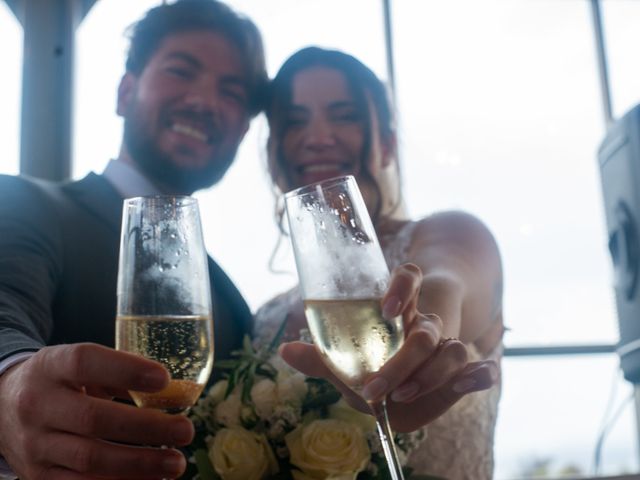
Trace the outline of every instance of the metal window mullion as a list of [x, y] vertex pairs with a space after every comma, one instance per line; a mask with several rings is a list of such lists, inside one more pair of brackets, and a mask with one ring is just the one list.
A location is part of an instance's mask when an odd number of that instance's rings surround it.
[[604, 117], [607, 128], [612, 124], [614, 120], [612, 110], [611, 92], [608, 69], [608, 64], [603, 30], [600, 0], [591, 0], [591, 7], [596, 48], [602, 103]]

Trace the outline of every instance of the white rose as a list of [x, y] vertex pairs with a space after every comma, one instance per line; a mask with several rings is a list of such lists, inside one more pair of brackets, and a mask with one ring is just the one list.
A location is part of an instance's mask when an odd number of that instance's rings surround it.
[[240, 425], [241, 421], [241, 409], [242, 405], [239, 391], [234, 391], [231, 395], [215, 406], [214, 417], [215, 421], [227, 427]]
[[224, 395], [228, 387], [228, 380], [222, 380], [217, 382], [212, 386], [207, 395], [213, 402], [215, 404], [219, 403], [224, 399]]
[[301, 405], [308, 391], [308, 387], [303, 374], [298, 372], [294, 374], [285, 376], [282, 379], [279, 374], [277, 381], [277, 395], [281, 402], [286, 403], [290, 403], [294, 405]]
[[328, 413], [330, 418], [336, 419], [352, 423], [360, 427], [365, 434], [376, 432], [376, 427], [375, 418], [371, 415], [366, 414], [354, 409], [341, 397], [339, 401], [329, 406]]
[[262, 379], [254, 384], [251, 390], [251, 398], [255, 407], [255, 410], [258, 416], [263, 419], [268, 419], [272, 414], [278, 402], [278, 399], [276, 391], [276, 385], [271, 379]]
[[369, 462], [371, 455], [369, 448], [362, 432], [359, 428], [354, 428], [352, 424], [338, 420], [316, 420], [307, 425], [298, 427], [285, 437], [286, 444], [290, 452], [290, 462], [301, 470], [292, 472], [296, 480], [324, 480], [331, 479], [354, 480]]
[[275, 355], [269, 359], [269, 363], [276, 369], [279, 379], [287, 377], [294, 374], [299, 372], [285, 362], [279, 355]]
[[264, 436], [246, 430], [240, 427], [233, 427], [220, 430], [214, 438], [213, 443], [209, 451], [209, 457], [215, 470], [223, 480], [259, 480], [268, 478], [278, 472], [278, 466], [274, 454]]

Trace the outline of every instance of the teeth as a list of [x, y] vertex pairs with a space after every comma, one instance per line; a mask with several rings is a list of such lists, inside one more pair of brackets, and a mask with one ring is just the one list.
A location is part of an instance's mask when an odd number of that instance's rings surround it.
[[310, 173], [336, 171], [340, 171], [343, 169], [340, 165], [334, 164], [314, 164], [310, 165], [302, 166], [302, 170], [306, 173]]
[[186, 135], [206, 143], [208, 139], [206, 134], [199, 130], [193, 128], [187, 125], [181, 124], [172, 124], [172, 130], [178, 133]]

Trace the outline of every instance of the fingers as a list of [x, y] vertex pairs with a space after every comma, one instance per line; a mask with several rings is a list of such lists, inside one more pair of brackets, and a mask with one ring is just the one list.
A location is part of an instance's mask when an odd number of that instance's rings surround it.
[[40, 362], [42, 366], [47, 366], [48, 374], [51, 380], [64, 382], [78, 387], [99, 385], [102, 389], [131, 390], [146, 391], [151, 392], [161, 390], [169, 383], [169, 374], [161, 364], [130, 353], [122, 352], [98, 345], [85, 343], [43, 349], [34, 359]]
[[392, 429], [399, 432], [408, 432], [413, 431], [429, 423], [444, 413], [464, 396], [470, 393], [488, 389], [495, 384], [499, 376], [498, 365], [492, 361], [469, 363], [458, 375], [436, 389], [418, 398], [411, 403], [396, 403], [392, 401], [388, 403], [390, 421]]
[[370, 413], [370, 409], [361, 396], [357, 394], [337, 377], [333, 373], [325, 364], [320, 353], [314, 345], [297, 341], [281, 344], [279, 350], [280, 356], [292, 367], [298, 370], [308, 376], [326, 379], [334, 385], [352, 407], [357, 409], [366, 413]]
[[165, 445], [182, 446], [190, 443], [194, 434], [193, 424], [186, 417], [179, 415], [170, 415], [150, 409], [142, 409], [128, 405], [91, 397], [78, 393], [58, 390], [51, 392], [49, 400], [50, 407], [43, 410], [39, 422], [48, 429], [75, 434], [82, 436], [141, 445]]
[[75, 478], [71, 476], [66, 477], [62, 475], [65, 469], [81, 474], [89, 474], [102, 478], [177, 478], [183, 473], [186, 467], [186, 460], [180, 452], [174, 449], [167, 449], [135, 447], [115, 444], [61, 433], [52, 433], [47, 436], [46, 448], [45, 452], [35, 452], [42, 464], [48, 461], [50, 465], [55, 465], [61, 478]]
[[[438, 347], [442, 321], [435, 315], [420, 315], [411, 325], [401, 348], [378, 372], [368, 378], [362, 393], [365, 398], [370, 401], [378, 401], [399, 386], [403, 384], [430, 359]], [[444, 354], [445, 359], [450, 357], [455, 359], [461, 352], [453, 352], [448, 349], [441, 349], [440, 354]], [[465, 354], [463, 363], [455, 362], [456, 369], [462, 368], [466, 362], [466, 349], [461, 343], [460, 346]]]
[[332, 372], [325, 364], [320, 353], [314, 345], [308, 343], [297, 341], [281, 344], [278, 351], [281, 357], [291, 366], [306, 375], [312, 377], [335, 378]]
[[392, 273], [389, 286], [385, 295], [382, 300], [383, 310], [383, 314], [385, 318], [390, 319], [399, 315], [406, 311], [409, 315], [405, 320], [411, 320], [411, 313], [416, 311], [418, 298], [422, 279], [422, 273], [419, 267], [410, 263], [406, 263], [395, 268]]
[[393, 388], [390, 396], [393, 401], [400, 402], [409, 402], [420, 396], [435, 390], [440, 387], [463, 370], [467, 364], [468, 357], [466, 348], [461, 341], [450, 339], [443, 342], [436, 350], [430, 360], [417, 369], [410, 379], [402, 384], [397, 388]]

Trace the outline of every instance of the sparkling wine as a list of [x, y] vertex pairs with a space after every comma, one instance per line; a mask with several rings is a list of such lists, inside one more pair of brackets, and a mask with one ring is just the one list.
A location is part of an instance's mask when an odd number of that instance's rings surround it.
[[139, 407], [154, 408], [170, 413], [181, 413], [187, 411], [197, 400], [210, 375], [213, 363], [213, 344], [211, 318], [206, 316], [118, 316], [116, 323], [116, 349], [132, 352], [161, 363], [169, 370], [171, 378], [170, 384], [162, 391], [153, 393], [130, 391], [131, 396]]
[[333, 300], [305, 300], [305, 314], [315, 343], [327, 360], [327, 364], [342, 381], [357, 391], [362, 385], [367, 375], [377, 371], [398, 351], [404, 340], [402, 321], [400, 316], [387, 320], [382, 317], [381, 298]]

